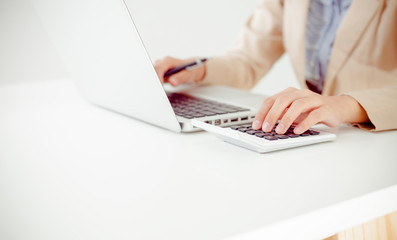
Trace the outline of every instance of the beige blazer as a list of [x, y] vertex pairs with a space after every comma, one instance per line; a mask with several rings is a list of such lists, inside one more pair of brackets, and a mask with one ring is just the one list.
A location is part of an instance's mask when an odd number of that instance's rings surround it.
[[[397, 129], [397, 0], [357, 0], [352, 3], [345, 16], [336, 35], [324, 83], [323, 95], [335, 95], [346, 94], [351, 96], [359, 102], [367, 112], [371, 123], [358, 126], [376, 131]], [[240, 37], [232, 50], [220, 56], [214, 58], [207, 63], [207, 71], [204, 83], [228, 85], [246, 89], [252, 88], [270, 69], [276, 60], [286, 51], [289, 55], [295, 72], [302, 88], [307, 88], [304, 76], [305, 62], [305, 37], [306, 19], [310, 0], [264, 0], [259, 2], [255, 11], [246, 24]]]

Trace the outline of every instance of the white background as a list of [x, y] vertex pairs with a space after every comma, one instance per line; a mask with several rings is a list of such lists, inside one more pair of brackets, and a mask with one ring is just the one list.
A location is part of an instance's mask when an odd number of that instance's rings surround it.
[[[295, 209], [290, 204], [295, 204], [296, 209], [302, 209], [301, 201], [310, 207], [310, 201], [315, 201], [315, 198], [322, 199], [327, 199], [328, 203], [336, 200], [345, 199], [378, 189], [395, 183], [395, 174], [390, 166], [396, 163], [392, 158], [383, 157], [373, 161], [378, 156], [379, 148], [384, 156], [395, 156], [394, 149], [392, 145], [395, 137], [392, 132], [388, 132], [377, 134], [366, 133], [353, 128], [338, 130], [338, 140], [330, 146], [325, 144], [317, 146], [313, 150], [302, 148], [293, 150], [299, 158], [287, 163], [289, 151], [281, 151], [267, 157], [267, 161], [263, 161], [263, 157], [239, 148], [227, 145], [215, 139], [211, 142], [207, 142], [206, 135], [200, 135], [202, 138], [192, 138], [188, 135], [179, 135], [171, 136], [173, 146], [183, 146], [179, 149], [185, 149], [184, 151], [196, 150], [195, 145], [205, 143], [214, 144], [219, 153], [230, 155], [230, 158], [215, 158], [212, 150], [204, 151], [201, 153], [209, 157], [194, 156], [198, 159], [187, 161], [183, 152], [177, 154], [176, 158], [171, 158], [172, 164], [163, 161], [159, 161], [159, 166], [167, 166], [163, 169], [158, 167], [161, 171], [161, 174], [169, 174], [164, 169], [176, 166], [182, 166], [180, 172], [168, 180], [176, 181], [176, 184], [164, 184], [172, 187], [180, 183], [178, 176], [186, 177], [185, 167], [190, 171], [197, 169], [196, 174], [187, 179], [193, 179], [189, 182], [181, 183], [180, 188], [183, 188], [186, 184], [186, 189], [195, 190], [191, 187], [191, 181], [198, 188], [202, 172], [210, 170], [207, 176], [211, 177], [203, 183], [208, 184], [208, 188], [199, 189], [203, 194], [198, 196], [207, 196], [206, 192], [213, 192], [216, 196], [219, 192], [217, 188], [222, 185], [213, 184], [211, 178], [217, 180], [221, 183], [225, 181], [222, 177], [231, 174], [235, 174], [240, 182], [236, 184], [229, 184], [238, 189], [232, 192], [232, 188], [222, 187], [220, 193], [230, 191], [230, 195], [225, 195], [221, 198], [215, 198], [220, 207], [220, 211], [227, 210], [242, 201], [241, 198], [246, 198], [250, 194], [240, 194], [235, 198], [229, 198], [234, 192], [256, 194], [256, 192], [251, 190], [256, 188], [261, 181], [268, 185], [273, 191], [272, 196], [277, 196], [278, 193], [285, 190], [286, 183], [291, 182], [298, 187], [293, 188], [292, 194], [301, 191], [303, 192], [313, 193], [312, 189], [318, 189], [323, 191], [323, 195], [315, 193], [315, 197], [305, 199], [303, 195], [296, 195], [301, 202], [287, 197], [281, 199], [282, 201], [290, 203], [286, 209]], [[245, 21], [253, 10], [257, 0], [203, 0], [199, 1], [187, 0], [127, 0], [130, 9], [148, 50], [153, 60], [166, 55], [170, 55], [180, 57], [215, 55], [224, 51], [231, 47]], [[29, 0], [0, 0], [0, 84], [7, 84], [34, 81], [50, 81], [54, 79], [69, 77], [67, 71], [62, 64], [60, 58], [56, 53], [53, 45], [44, 30], [37, 15], [34, 12]], [[76, 109], [72, 103], [66, 111], [58, 107], [58, 103], [63, 101], [63, 95], [56, 96], [56, 92], [44, 92], [44, 96], [35, 101], [32, 101], [32, 110], [36, 104], [46, 100], [50, 97], [56, 100], [54, 105], [49, 104], [51, 110], [53, 106], [54, 112], [48, 111], [47, 108], [38, 108], [40, 112], [29, 112], [29, 108], [23, 110], [22, 112], [16, 111], [8, 111], [7, 119], [11, 119], [8, 123], [13, 123], [12, 127], [2, 124], [3, 129], [0, 132], [7, 134], [0, 134], [4, 143], [15, 144], [6, 150], [11, 152], [21, 146], [31, 146], [23, 151], [17, 151], [16, 156], [22, 155], [38, 157], [43, 161], [47, 161], [46, 157], [40, 157], [46, 155], [49, 149], [53, 151], [46, 156], [58, 156], [57, 149], [50, 147], [37, 141], [37, 136], [40, 136], [51, 144], [50, 146], [58, 144], [62, 146], [72, 145], [72, 147], [78, 149], [78, 147], [84, 144], [85, 139], [89, 139], [98, 134], [97, 129], [101, 128], [101, 124], [114, 124], [113, 115], [107, 114], [102, 114], [99, 109], [91, 110], [99, 112], [91, 116], [91, 112], [85, 111], [85, 105], [78, 103]], [[119, 125], [116, 124], [116, 129], [110, 128], [104, 128], [105, 132], [105, 137], [102, 136], [95, 139], [100, 145], [107, 146], [100, 148], [105, 151], [99, 164], [94, 164], [89, 161], [94, 161], [98, 162], [96, 158], [89, 157], [98, 149], [97, 144], [91, 144], [92, 152], [90, 149], [85, 152], [88, 157], [77, 158], [72, 154], [79, 154], [78, 150], [72, 151], [64, 151], [72, 160], [68, 168], [64, 168], [65, 164], [61, 161], [60, 162], [52, 161], [48, 168], [55, 167], [62, 173], [60, 180], [63, 185], [72, 184], [72, 187], [68, 188], [72, 193], [74, 189], [84, 189], [85, 185], [77, 178], [69, 180], [72, 182], [62, 181], [62, 177], [69, 179], [69, 172], [74, 172], [77, 168], [78, 176], [87, 180], [86, 184], [90, 184], [91, 179], [86, 177], [85, 169], [93, 166], [99, 168], [93, 174], [103, 172], [100, 168], [107, 166], [106, 157], [113, 156], [114, 152], [122, 157], [119, 159], [119, 163], [126, 162], [130, 164], [137, 164], [133, 161], [129, 161], [136, 153], [130, 150], [129, 154], [124, 154], [123, 149], [130, 149], [131, 143], [137, 141], [131, 133], [135, 133], [134, 125], [129, 123], [126, 119], [120, 117], [117, 121], [126, 122]], [[288, 86], [297, 86], [296, 80], [289, 63], [289, 59], [284, 56], [276, 65], [272, 72], [267, 75], [256, 88], [255, 91], [267, 94], [274, 93]], [[41, 217], [51, 220], [52, 218], [45, 216], [55, 216], [58, 212], [45, 211], [41, 211], [40, 204], [44, 204], [48, 202], [55, 207], [61, 203], [44, 197], [44, 202], [41, 201], [41, 195], [34, 192], [31, 188], [43, 189], [42, 185], [48, 186], [62, 196], [62, 189], [57, 186], [57, 182], [46, 182], [46, 175], [36, 171], [25, 168], [22, 173], [26, 178], [35, 180], [26, 184], [32, 186], [25, 194], [35, 194], [33, 199], [40, 203], [36, 205], [36, 208], [29, 208], [30, 211], [37, 211]], [[362, 217], [369, 212], [372, 214], [365, 215], [373, 217], [378, 214], [386, 213], [379, 210], [387, 206], [393, 206], [389, 204], [376, 205], [382, 200], [389, 200], [394, 198], [385, 197], [381, 194], [379, 199], [375, 199], [370, 205], [366, 202], [360, 204], [355, 204], [354, 207], [348, 208], [351, 212], [351, 218], [341, 219], [344, 221], [335, 221], [338, 217], [326, 219], [335, 224], [345, 222], [358, 222], [366, 218]], [[128, 182], [128, 178], [137, 178], [132, 174], [127, 174], [129, 170], [134, 168], [123, 167], [125, 174], [118, 178], [109, 178], [114, 182], [108, 183], [104, 186], [109, 188], [113, 185], [121, 187], [115, 189], [121, 189], [123, 185], [117, 185], [117, 181], [122, 180], [121, 183], [135, 182], [132, 180]], [[0, 102], [5, 106], [9, 106], [14, 109], [20, 105], [16, 100], [23, 97], [4, 94], [7, 89], [0, 96], [9, 101]], [[104, 206], [99, 202], [108, 198], [94, 198], [98, 194], [103, 194], [103, 189], [94, 186], [90, 191], [84, 192], [83, 197], [87, 195], [93, 194], [93, 199], [97, 201], [95, 206]], [[18, 169], [23, 166], [26, 159], [16, 157], [14, 161], [5, 161], [9, 169]], [[255, 209], [255, 206], [263, 205], [262, 199], [267, 199], [268, 191], [264, 195], [254, 197], [250, 200], [254, 203], [246, 207]], [[107, 168], [109, 171], [108, 175], [100, 175], [100, 177], [115, 176], [120, 173], [119, 168], [124, 165], [113, 164], [111, 168]], [[63, 122], [63, 125], [70, 124], [68, 121], [77, 126], [70, 131], [60, 128], [64, 132], [50, 131], [53, 129], [58, 129], [59, 125], [57, 121]], [[30, 219], [22, 218], [18, 219], [18, 215], [14, 215], [13, 218], [6, 218], [8, 223], [12, 220], [16, 219], [14, 226], [21, 226], [19, 221], [31, 224]], [[120, 138], [121, 136], [127, 139], [116, 143], [122, 143], [119, 147], [117, 144], [109, 145], [114, 147], [109, 149], [107, 140]], [[160, 145], [160, 151], [150, 153], [153, 154], [166, 153], [173, 154], [172, 149], [165, 145]], [[356, 156], [355, 150], [361, 146], [364, 140], [368, 147], [360, 151], [363, 157], [349, 157], [349, 155]], [[68, 144], [61, 144], [57, 142], [51, 142], [45, 137], [53, 135]], [[27, 116], [23, 113], [33, 114], [33, 123], [27, 124], [23, 119]], [[43, 92], [32, 93], [26, 90], [26, 99], [35, 99], [36, 94], [42, 94]], [[142, 131], [145, 131], [145, 136], [153, 136], [146, 131], [152, 131], [152, 128], [146, 125], [142, 125]], [[301, 172], [295, 170], [301, 166], [307, 166], [311, 164], [319, 169], [318, 171], [304, 167], [301, 168]], [[10, 196], [0, 199], [6, 201], [11, 200], [20, 192], [10, 191], [16, 195]], [[158, 132], [155, 128], [157, 136], [161, 143], [161, 138], [167, 139], [168, 135], [161, 133], [160, 136]], [[225, 161], [233, 166], [227, 172], [223, 167]], [[328, 154], [323, 158], [315, 158], [321, 153], [327, 152], [327, 150], [333, 154]], [[296, 175], [290, 172], [301, 174], [302, 178], [298, 181], [292, 181]], [[252, 213], [257, 217], [261, 215], [253, 211], [240, 211], [240, 214], [247, 213]], [[81, 115], [76, 114], [78, 118], [69, 118], [76, 111], [82, 111]], [[80, 212], [64, 212], [65, 215], [81, 215]], [[342, 195], [333, 194], [331, 197], [327, 197], [327, 192], [332, 194], [332, 189]], [[86, 133], [75, 142], [71, 140], [82, 133]], [[17, 210], [28, 215], [30, 212], [22, 208]], [[147, 161], [141, 166], [153, 169]], [[84, 210], [87, 209], [95, 209], [89, 207], [85, 208], [85, 201], [80, 207]], [[13, 176], [11, 171], [6, 171], [5, 176]], [[37, 130], [37, 128], [31, 128], [32, 125], [43, 126]], [[143, 141], [151, 142], [153, 138], [145, 138]], [[202, 167], [207, 164], [215, 166], [210, 168]], [[143, 149], [138, 149], [138, 153], [143, 152], [148, 153]], [[31, 201], [25, 206], [29, 207], [35, 201]], [[231, 227], [224, 222], [222, 223], [225, 228]], [[158, 177], [156, 172], [150, 172], [151, 175]], [[355, 171], [357, 166], [363, 167], [359, 171]], [[51, 196], [55, 193], [49, 191], [47, 196]], [[35, 91], [35, 88], [28, 87], [29, 91]], [[279, 185], [272, 184], [268, 179], [272, 180]], [[277, 213], [277, 209], [273, 209], [273, 216]], [[82, 165], [82, 161], [86, 167], [76, 168]], [[162, 208], [161, 210], [166, 212], [170, 209]], [[327, 226], [334, 226], [329, 224], [323, 224], [322, 227]], [[271, 201], [277, 201], [277, 198], [270, 198]], [[265, 215], [268, 219], [272, 219], [269, 214]], [[238, 222], [238, 220], [230, 218], [229, 221], [234, 221]], [[299, 167], [295, 167], [284, 168], [288, 165]], [[84, 221], [86, 216], [84, 216], [79, 220]], [[67, 135], [66, 139], [58, 137]], [[155, 182], [154, 178], [150, 179], [151, 183]], [[69, 196], [61, 199], [67, 201]], [[11, 142], [9, 136], [14, 136]], [[329, 178], [324, 177], [324, 174], [330, 176]], [[32, 166], [28, 162], [25, 166]], [[274, 168], [282, 170], [276, 172]], [[25, 172], [32, 175], [25, 176]], [[246, 218], [252, 222], [253, 218]], [[117, 221], [114, 225], [117, 230]], [[340, 151], [332, 151], [332, 149], [337, 149]], [[146, 175], [143, 179], [149, 179]], [[311, 179], [319, 179], [315, 182]], [[187, 196], [195, 196], [196, 193]], [[210, 200], [203, 204], [209, 204]], [[43, 168], [44, 174], [47, 169]], [[15, 179], [20, 177], [16, 174]], [[20, 198], [23, 200], [29, 199], [27, 198]], [[174, 206], [178, 203], [172, 202]], [[88, 125], [87, 129], [82, 128]], [[140, 174], [146, 173], [143, 170]], [[338, 176], [336, 179], [331, 176]], [[339, 211], [345, 214], [346, 211]], [[22, 117], [17, 117], [22, 113]], [[38, 165], [34, 165], [36, 170]], [[109, 197], [114, 197], [111, 193]], [[4, 204], [2, 206], [12, 206]], [[15, 136], [16, 132], [20, 134]], [[244, 186], [250, 186], [248, 189]], [[15, 203], [21, 203], [16, 200]], [[67, 209], [59, 208], [66, 211]], [[36, 133], [40, 130], [40, 134]], [[154, 159], [162, 159], [154, 157]], [[280, 177], [280, 181], [276, 180]], [[337, 216], [330, 214], [329, 216]], [[93, 219], [98, 221], [101, 219]], [[247, 162], [250, 163], [247, 167]], [[347, 159], [351, 161], [344, 161]], [[267, 172], [270, 174], [263, 174]]]
[[[147, 49], [153, 61], [157, 59], [168, 55], [182, 58], [196, 56], [215, 56], [225, 51], [231, 47], [241, 30], [245, 22], [255, 7], [257, 0], [203, 0], [199, 1], [187, 0], [127, 0], [128, 6], [144, 41]], [[68, 73], [43, 27], [29, 0], [0, 0], [0, 84], [7, 84], [20, 82], [50, 80], [68, 77]], [[298, 86], [288, 58], [284, 55], [272, 71], [258, 85], [253, 91], [269, 94], [277, 92], [289, 86]]]

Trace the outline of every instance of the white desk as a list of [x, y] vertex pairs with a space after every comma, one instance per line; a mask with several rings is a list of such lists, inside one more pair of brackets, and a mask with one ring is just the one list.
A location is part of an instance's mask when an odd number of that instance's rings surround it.
[[69, 239], [216, 239], [318, 239], [343, 229], [397, 210], [397, 132], [370, 133], [346, 126], [336, 130], [337, 141], [261, 155], [220, 141], [209, 133], [177, 134], [110, 112], [89, 104], [81, 98], [71, 82], [65, 81], [55, 81], [32, 84], [0, 86], [0, 239], [58, 240]]

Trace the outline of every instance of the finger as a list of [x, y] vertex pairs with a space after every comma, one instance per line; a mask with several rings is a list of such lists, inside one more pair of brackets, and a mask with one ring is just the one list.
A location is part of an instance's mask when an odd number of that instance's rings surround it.
[[285, 109], [284, 110], [280, 116], [279, 120], [281, 120], [288, 111], [290, 109], [288, 107]]
[[297, 119], [299, 117], [304, 113], [308, 111], [312, 110], [321, 106], [322, 102], [320, 98], [314, 97], [308, 97], [306, 98], [301, 98], [296, 100], [292, 103], [288, 109], [288, 111], [282, 116], [280, 121], [276, 128], [276, 132], [279, 134], [284, 134]]
[[310, 112], [308, 111], [306, 112], [305, 112], [300, 115], [295, 119], [293, 123], [294, 125], [298, 125], [300, 123], [305, 119], [306, 119]]
[[278, 96], [282, 95], [282, 94], [298, 90], [294, 88], [287, 88], [281, 92], [270, 97], [264, 100], [255, 117], [253, 122], [252, 126], [254, 129], [258, 129], [262, 128], [263, 122], [266, 116], [273, 105]]
[[178, 60], [170, 57], [166, 57], [166, 58], [158, 60], [154, 63], [154, 67], [160, 81], [163, 83], [167, 80], [164, 79], [164, 75], [168, 70], [173, 68], [177, 66], [178, 62]]
[[185, 60], [178, 59], [171, 57], [166, 57], [164, 58], [156, 61], [154, 65], [154, 67], [159, 78], [162, 83], [167, 82], [168, 80], [168, 78], [164, 78], [165, 73], [169, 70], [187, 63], [191, 62], [194, 59], [183, 59]]
[[259, 110], [254, 119], [252, 126], [253, 129], [259, 129], [262, 127], [263, 121], [266, 115], [270, 109], [273, 105], [276, 98], [275, 95], [264, 100]]
[[274, 126], [280, 118], [281, 115], [285, 110], [288, 107], [295, 101], [298, 99], [302, 98], [307, 97], [313, 94], [313, 92], [304, 90], [295, 90], [297, 91], [287, 92], [279, 96], [275, 101], [273, 105], [268, 112], [263, 123], [262, 127], [263, 131], [268, 132], [272, 130]]
[[294, 133], [296, 134], [300, 134], [306, 131], [311, 127], [316, 124], [322, 122], [326, 117], [327, 111], [326, 113], [325, 108], [321, 108], [321, 107], [310, 112], [307, 117], [294, 128]]
[[195, 78], [195, 71], [188, 71], [184, 70], [180, 72], [171, 76], [168, 78], [168, 82], [173, 86], [177, 86], [184, 83], [193, 83]]

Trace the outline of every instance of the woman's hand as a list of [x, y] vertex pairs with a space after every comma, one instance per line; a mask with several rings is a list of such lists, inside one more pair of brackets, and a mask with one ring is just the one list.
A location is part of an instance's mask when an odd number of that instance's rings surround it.
[[183, 60], [170, 57], [166, 57], [156, 61], [154, 65], [155, 69], [160, 80], [163, 83], [169, 82], [173, 86], [177, 86], [184, 83], [196, 83], [204, 79], [206, 72], [206, 68], [205, 64], [193, 69], [188, 70], [184, 70], [178, 73], [171, 75], [170, 77], [164, 78], [164, 74], [169, 70], [176, 67], [186, 64], [190, 62], [196, 61], [196, 58], [188, 59]]
[[280, 121], [276, 129], [277, 134], [284, 134], [293, 123], [297, 125], [294, 129], [294, 134], [301, 134], [315, 124], [322, 123], [330, 127], [337, 127], [344, 123], [353, 123], [368, 122], [369, 120], [365, 111], [359, 103], [355, 99], [350, 96], [345, 95], [337, 96], [323, 96], [306, 89], [300, 90], [293, 88], [289, 88], [281, 92], [268, 98], [264, 101], [255, 118], [252, 126], [255, 130], [262, 128], [263, 131], [270, 132], [279, 119]]

